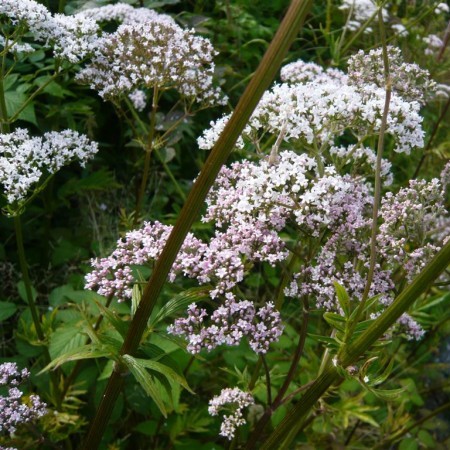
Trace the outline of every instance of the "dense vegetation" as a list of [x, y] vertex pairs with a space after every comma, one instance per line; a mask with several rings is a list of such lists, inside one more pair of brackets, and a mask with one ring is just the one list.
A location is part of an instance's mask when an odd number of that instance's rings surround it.
[[450, 104], [449, 5], [438, 1], [374, 0], [278, 1], [86, 0], [0, 0], [0, 278], [0, 449], [304, 449], [445, 449], [450, 447], [449, 264], [449, 189], [450, 181], [448, 109]]

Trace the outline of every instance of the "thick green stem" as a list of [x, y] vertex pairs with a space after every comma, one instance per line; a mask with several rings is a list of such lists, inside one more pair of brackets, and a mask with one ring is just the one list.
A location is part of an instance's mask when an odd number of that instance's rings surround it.
[[[375, 321], [353, 342], [345, 347], [337, 364], [344, 368], [356, 362], [377, 340], [381, 338], [398, 319], [431, 285], [434, 281], [450, 264], [450, 240], [434, 257], [413, 281]], [[318, 378], [280, 424], [261, 448], [263, 450], [275, 450], [288, 448], [298, 432], [304, 419], [316, 403], [331, 385], [341, 378], [336, 367], [330, 365]], [[284, 440], [284, 446], [279, 446]]]
[[[133, 355], [138, 347], [149, 318], [175, 259], [186, 236], [200, 212], [206, 197], [222, 166], [227, 159], [260, 99], [273, 80], [281, 65], [289, 47], [295, 39], [311, 6], [311, 0], [293, 0], [280, 27], [265, 54], [254, 76], [245, 91], [229, 121], [211, 152], [183, 207], [162, 253], [156, 264], [151, 278], [147, 284], [120, 353]], [[119, 373], [113, 372], [108, 384], [97, 414], [92, 423], [83, 448], [87, 450], [94, 450], [98, 448], [120, 390], [122, 378]]]

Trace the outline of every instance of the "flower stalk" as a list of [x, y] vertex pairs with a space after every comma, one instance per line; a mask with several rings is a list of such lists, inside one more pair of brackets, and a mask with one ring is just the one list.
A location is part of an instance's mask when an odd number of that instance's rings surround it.
[[[434, 281], [450, 264], [450, 240], [435, 256], [413, 281], [375, 321], [353, 342], [343, 348], [340, 358], [337, 362], [338, 366], [344, 368], [356, 362], [379, 339], [383, 336], [398, 319], [429, 287]], [[340, 380], [341, 376], [336, 366], [329, 365], [279, 425], [260, 449], [265, 450], [288, 449], [293, 440], [300, 429], [302, 421], [306, 417], [317, 402], [332, 384]]]
[[[187, 199], [162, 253], [155, 267], [151, 278], [147, 284], [120, 353], [133, 355], [137, 349], [147, 325], [148, 320], [166, 280], [168, 274], [183, 242], [193, 223], [199, 214], [205, 199], [222, 166], [226, 161], [237, 140], [261, 97], [276, 75], [289, 48], [300, 30], [312, 4], [311, 0], [293, 0], [276, 34], [253, 77], [240, 100], [235, 110], [208, 158]], [[113, 372], [109, 381], [101, 403], [94, 419], [82, 448], [92, 450], [97, 449], [109, 420], [113, 407], [122, 387], [123, 378], [119, 372]]]

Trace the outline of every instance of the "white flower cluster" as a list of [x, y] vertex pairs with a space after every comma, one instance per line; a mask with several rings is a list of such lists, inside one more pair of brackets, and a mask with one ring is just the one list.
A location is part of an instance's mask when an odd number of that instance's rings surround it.
[[145, 108], [147, 104], [147, 98], [146, 93], [142, 90], [138, 89], [130, 93], [128, 96], [134, 107], [137, 111], [143, 111]]
[[94, 8], [86, 9], [76, 14], [76, 17], [91, 19], [98, 23], [111, 22], [119, 22], [128, 25], [140, 23], [146, 23], [154, 21], [166, 21], [168, 24], [175, 25], [175, 21], [170, 16], [157, 13], [153, 10], [146, 8], [135, 8], [128, 4], [124, 3], [117, 3], [112, 5], [106, 5]]
[[93, 19], [57, 14], [53, 15], [42, 5], [33, 0], [2, 0], [0, 3], [0, 22], [6, 18], [13, 28], [24, 26], [24, 35], [27, 28], [36, 41], [41, 42], [45, 45], [49, 45], [53, 47], [55, 57], [67, 60], [74, 63], [78, 62], [91, 53], [96, 46], [96, 43], [100, 29]]
[[49, 175], [55, 173], [63, 166], [75, 160], [79, 160], [80, 164], [84, 165], [98, 150], [96, 143], [88, 141], [87, 137], [71, 130], [66, 130], [59, 132], [46, 132], [43, 137], [30, 137], [28, 131], [24, 129], [18, 129], [8, 134], [0, 134], [0, 183], [9, 204], [22, 201], [34, 184], [38, 183], [43, 174]]
[[[431, 79], [428, 70], [421, 69], [416, 63], [406, 63], [403, 59], [400, 49], [392, 46], [387, 46], [387, 52], [392, 89], [395, 92], [405, 100], [410, 101], [417, 101], [423, 104], [425, 97], [434, 91], [435, 83]], [[385, 82], [383, 56], [383, 50], [380, 48], [371, 50], [367, 53], [361, 50], [350, 58], [348, 62], [348, 72], [350, 83], [356, 86], [362, 87], [368, 84], [373, 84], [379, 87], [385, 87]]]
[[155, 14], [151, 21], [143, 23], [123, 24], [119, 26], [116, 32], [103, 35], [98, 41], [98, 46], [91, 62], [76, 76], [80, 82], [88, 84], [104, 98], [111, 100], [140, 88], [151, 88], [156, 87], [160, 90], [175, 89], [185, 98], [207, 104], [223, 104], [226, 100], [213, 84], [214, 63], [213, 58], [215, 52], [209, 40], [195, 35], [193, 30], [184, 30], [164, 15]]
[[[357, 31], [369, 20], [373, 19], [377, 20], [376, 14], [377, 16], [378, 7], [375, 0], [343, 0], [340, 9], [349, 12], [349, 17], [345, 27], [351, 31]], [[382, 8], [383, 21], [387, 22], [389, 18], [388, 11], [384, 8]], [[364, 33], [371, 33], [373, 30], [370, 25], [365, 28]]]
[[348, 79], [347, 75], [338, 69], [328, 68], [325, 70], [317, 64], [312, 62], [306, 62], [299, 60], [282, 67], [280, 75], [283, 82], [296, 83], [302, 83], [304, 84], [313, 82], [316, 83], [328, 83], [333, 82], [337, 85], [348, 85]]
[[242, 410], [249, 405], [254, 404], [254, 400], [252, 395], [237, 388], [226, 388], [221, 391], [220, 395], [214, 397], [210, 401], [208, 411], [210, 415], [217, 416], [221, 410], [227, 407], [231, 411], [231, 415], [224, 415], [221, 427], [220, 435], [232, 440], [234, 437], [237, 427], [244, 425], [246, 422], [243, 416]]
[[8, 52], [15, 54], [27, 53], [31, 53], [35, 51], [35, 50], [30, 44], [26, 43], [20, 43], [12, 41], [6, 40], [4, 36], [0, 35], [0, 48], [3, 47]]
[[[335, 69], [324, 70], [314, 64], [300, 61], [289, 65], [282, 69], [282, 77], [287, 82], [275, 86], [264, 94], [243, 132], [242, 139], [238, 142], [237, 147], [243, 147], [244, 141], [252, 143], [260, 151], [262, 140], [271, 137], [281, 137], [281, 146], [288, 144], [290, 148], [307, 149], [313, 154], [322, 153], [336, 144], [338, 139], [347, 131], [360, 143], [369, 137], [378, 135], [385, 103], [385, 89], [374, 82], [379, 81], [383, 75], [382, 65], [379, 52], [371, 52], [370, 56], [371, 68], [376, 71], [370, 82], [361, 83], [357, 78], [361, 65], [366, 59], [363, 54], [352, 59], [351, 71], [348, 76], [342, 72]], [[400, 62], [400, 53], [396, 50], [390, 51], [396, 58], [392, 70], [396, 72], [395, 76], [396, 84], [391, 100], [387, 120], [387, 131], [395, 140], [394, 151], [409, 154], [412, 149], [423, 147], [424, 132], [421, 126], [420, 105], [418, 101], [411, 101], [411, 97], [421, 98], [421, 89], [431, 87], [432, 84], [427, 77], [428, 73], [413, 65]], [[201, 149], [211, 149], [229, 119], [227, 115], [213, 123], [211, 129], [205, 131], [197, 141]], [[400, 91], [401, 83], [408, 81], [407, 90]]]

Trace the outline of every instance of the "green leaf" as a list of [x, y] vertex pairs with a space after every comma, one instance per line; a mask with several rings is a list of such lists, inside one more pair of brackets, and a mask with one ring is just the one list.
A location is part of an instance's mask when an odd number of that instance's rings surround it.
[[[68, 90], [64, 88], [55, 81], [51, 81], [42, 91], [42, 92], [58, 98], [75, 97], [75, 94]], [[50, 75], [45, 75], [34, 79], [34, 83], [39, 87], [49, 81], [51, 77]]]
[[17, 310], [17, 306], [13, 303], [9, 302], [0, 301], [0, 322], [1, 322], [7, 319], [13, 315], [14, 315]]
[[408, 438], [402, 439], [402, 440], [398, 448], [400, 450], [416, 450], [420, 447], [419, 446], [416, 440], [416, 439], [411, 437], [412, 438]]
[[67, 285], [60, 286], [52, 290], [48, 298], [48, 302], [53, 308], [66, 304], [70, 298], [70, 294], [76, 291], [75, 290], [72, 285], [67, 284]]
[[119, 188], [121, 185], [116, 181], [113, 173], [105, 168], [102, 168], [82, 178], [72, 178], [61, 187], [58, 191], [58, 198], [63, 200], [74, 195], [78, 195], [83, 192], [94, 191], [104, 191]]
[[104, 357], [112, 357], [113, 353], [111, 349], [103, 346], [99, 346], [92, 344], [88, 344], [67, 351], [59, 357], [53, 359], [47, 366], [42, 369], [39, 373], [40, 374], [44, 372], [58, 367], [67, 362], [80, 360], [97, 358]]
[[52, 359], [56, 358], [82, 346], [86, 340], [86, 336], [80, 332], [80, 320], [72, 323], [67, 323], [56, 329], [50, 337], [49, 352]]
[[[144, 367], [153, 371], [161, 373], [163, 375], [167, 378], [172, 380], [184, 387], [185, 389], [194, 394], [194, 393], [190, 388], [187, 383], [187, 382], [183, 376], [177, 373], [171, 368], [161, 363], [155, 361], [142, 359], [134, 358], [137, 363]], [[129, 357], [129, 355], [124, 355], [124, 357]]]
[[191, 303], [210, 298], [209, 295], [210, 288], [205, 286], [188, 289], [177, 295], [166, 303], [163, 306], [157, 313], [153, 313], [149, 321], [149, 327], [153, 327], [162, 320], [175, 314], [182, 310], [184, 311]]
[[140, 302], [142, 295], [142, 291], [140, 286], [137, 282], [133, 287], [132, 290], [132, 294], [131, 313], [133, 317], [136, 312], [137, 308]]
[[350, 299], [348, 294], [344, 287], [337, 282], [335, 282], [337, 281], [333, 282], [335, 289], [337, 298], [342, 309], [343, 310], [346, 317], [349, 317], [350, 313]]
[[[18, 292], [20, 297], [24, 302], [28, 304], [27, 294], [26, 291], [25, 285], [23, 280], [22, 280], [17, 283]], [[31, 285], [31, 289], [33, 301], [35, 301], [37, 297], [37, 293], [36, 289], [32, 286]]]
[[430, 449], [434, 448], [436, 447], [436, 443], [432, 435], [427, 431], [423, 429], [422, 429], [418, 432], [417, 436], [421, 443], [423, 443], [425, 448]]
[[129, 326], [129, 322], [125, 322], [118, 316], [116, 312], [111, 310], [99, 302], [95, 302], [101, 311], [103, 315], [119, 333], [123, 337], [121, 338], [125, 338], [127, 334]]
[[434, 309], [437, 306], [450, 300], [450, 292], [446, 294], [438, 297], [424, 305], [414, 311], [414, 313], [422, 312], [432, 308]]
[[129, 355], [123, 355], [122, 359], [131, 372], [135, 378], [145, 391], [153, 400], [164, 417], [167, 418], [167, 411], [160, 393], [159, 390], [152, 377], [143, 366], [138, 363], [135, 358], [134, 358]]
[[394, 389], [387, 390], [383, 389], [376, 389], [370, 388], [369, 390], [376, 396], [381, 399], [386, 401], [390, 401], [398, 399], [401, 394], [405, 392], [405, 389], [402, 388]]
[[[6, 91], [4, 97], [9, 118], [15, 115], [15, 114], [22, 106], [28, 99], [28, 95], [16, 89], [17, 90], [12, 90]], [[35, 115], [34, 102], [30, 102], [21, 112], [18, 117], [19, 121], [20, 120], [26, 121], [38, 126], [37, 120]]]
[[148, 420], [138, 424], [138, 425], [133, 428], [133, 431], [136, 431], [143, 434], [147, 436], [154, 436], [156, 432], [157, 428], [157, 421], [153, 420]]
[[326, 312], [323, 316], [327, 323], [337, 330], [344, 332], [345, 330], [346, 321], [345, 317], [342, 316], [338, 314], [330, 312]]

